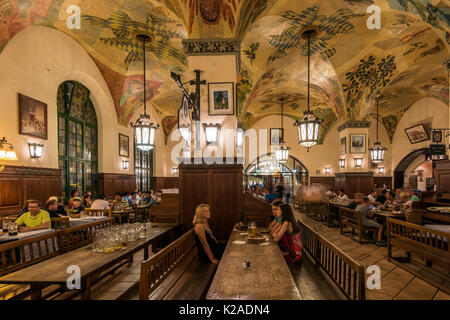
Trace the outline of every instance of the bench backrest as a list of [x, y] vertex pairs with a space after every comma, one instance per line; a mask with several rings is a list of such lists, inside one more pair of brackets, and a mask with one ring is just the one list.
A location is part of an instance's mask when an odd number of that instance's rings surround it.
[[139, 300], [148, 300], [150, 295], [161, 283], [169, 274], [170, 272], [195, 246], [194, 230], [192, 228], [182, 236], [141, 264], [141, 271], [139, 293]]
[[303, 247], [313, 259], [317, 265], [321, 267], [341, 292], [344, 295], [349, 299], [356, 300], [365, 300], [365, 289], [364, 266], [353, 259], [326, 239], [298, 220], [301, 232]]
[[95, 230], [113, 225], [114, 223], [114, 218], [109, 218], [103, 220], [73, 227], [68, 228], [64, 229], [59, 232], [59, 241], [61, 248], [61, 252], [67, 252], [83, 246], [88, 244], [92, 242]]
[[398, 220], [399, 219], [387, 218], [387, 226], [388, 240], [392, 239], [396, 239], [425, 248], [436, 253], [449, 255], [450, 253], [449, 249], [450, 237], [450, 233], [435, 230], [415, 224]]
[[102, 216], [111, 217], [112, 209], [113, 208], [107, 209], [95, 209], [85, 208], [85, 211], [88, 216]]
[[51, 218], [51, 225], [52, 229], [57, 230], [59, 230], [70, 227], [70, 221], [68, 217], [60, 217], [58, 218], [54, 217], [56, 218]]
[[59, 254], [58, 232], [53, 232], [26, 239], [14, 241], [0, 245], [0, 276], [4, 275], [17, 270], [39, 262], [55, 256]]
[[340, 207], [341, 217], [350, 222], [354, 224], [361, 225], [361, 214], [359, 211], [344, 207]]

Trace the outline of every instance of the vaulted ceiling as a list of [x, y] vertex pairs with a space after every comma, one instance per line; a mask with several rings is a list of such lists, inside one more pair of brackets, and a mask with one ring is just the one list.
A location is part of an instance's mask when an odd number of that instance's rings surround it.
[[[143, 104], [142, 47], [135, 39], [135, 34], [144, 31], [153, 35], [155, 39], [148, 48], [147, 98], [163, 120], [163, 126], [173, 127], [181, 97], [179, 89], [170, 77], [170, 71], [184, 73], [188, 68], [188, 61], [182, 47], [182, 38], [234, 38], [241, 41], [241, 61], [238, 92], [238, 118], [246, 128], [262, 117], [280, 113], [280, 97], [285, 98], [285, 115], [298, 120], [306, 108], [307, 84], [307, 42], [299, 36], [304, 27], [314, 25], [320, 28], [319, 36], [311, 42], [311, 106], [315, 114], [323, 120], [322, 133], [326, 133], [330, 125], [337, 120], [361, 120], [374, 116], [375, 96], [379, 96], [380, 115], [388, 134], [392, 137], [399, 119], [413, 103], [425, 97], [435, 97], [448, 105], [449, 94], [448, 71], [445, 66], [449, 59], [450, 31], [450, 1], [436, 0], [226, 0], [80, 0], [75, 2], [82, 10], [81, 30], [69, 30], [66, 24], [68, 6], [74, 4], [74, 0], [0, 0], [0, 51], [14, 35], [32, 24], [55, 28], [69, 35], [83, 46], [98, 65], [111, 91], [120, 123], [126, 125]], [[366, 10], [373, 3], [381, 8], [381, 29], [369, 29], [366, 24], [370, 15]]]

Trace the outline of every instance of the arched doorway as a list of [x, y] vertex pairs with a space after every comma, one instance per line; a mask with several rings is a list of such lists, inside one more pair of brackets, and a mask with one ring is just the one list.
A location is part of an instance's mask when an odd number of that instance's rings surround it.
[[308, 184], [308, 171], [304, 165], [299, 160], [294, 157], [290, 156], [286, 163], [280, 163], [276, 161], [276, 155], [273, 153], [269, 153], [255, 159], [249, 164], [244, 173], [245, 189], [247, 190], [256, 185], [263, 187], [267, 187], [271, 188], [275, 187], [278, 183], [282, 183], [286, 192], [290, 192], [293, 196], [299, 184]]
[[96, 112], [89, 96], [90, 92], [87, 88], [80, 83], [75, 81], [65, 81], [59, 86], [57, 97], [58, 123], [58, 163], [59, 167], [62, 171], [62, 191], [63, 197], [67, 199], [70, 195], [71, 191], [76, 189], [83, 194], [87, 191], [91, 191], [93, 195], [97, 195], [98, 187], [98, 133]]
[[429, 156], [429, 148], [422, 148], [420, 149], [414, 150], [414, 151], [410, 153], [401, 160], [397, 166], [394, 171], [394, 188], [402, 188], [405, 182], [404, 180], [405, 174], [405, 170], [412, 164], [414, 160], [421, 156], [424, 156], [424, 161], [426, 161]]

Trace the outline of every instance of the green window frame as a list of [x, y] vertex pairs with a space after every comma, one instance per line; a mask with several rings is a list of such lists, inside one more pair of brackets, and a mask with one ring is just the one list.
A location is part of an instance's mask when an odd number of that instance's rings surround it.
[[62, 193], [64, 198], [68, 199], [72, 190], [77, 189], [80, 193], [84, 193], [89, 190], [95, 197], [98, 193], [98, 131], [97, 120], [95, 110], [89, 96], [90, 94], [89, 90], [80, 83], [73, 81], [66, 81], [58, 87], [57, 107], [58, 111], [58, 165], [62, 172]]
[[153, 166], [154, 152], [154, 148], [148, 151], [143, 151], [137, 148], [134, 143], [134, 164], [136, 179], [136, 185], [138, 190], [143, 191], [148, 191], [152, 188]]

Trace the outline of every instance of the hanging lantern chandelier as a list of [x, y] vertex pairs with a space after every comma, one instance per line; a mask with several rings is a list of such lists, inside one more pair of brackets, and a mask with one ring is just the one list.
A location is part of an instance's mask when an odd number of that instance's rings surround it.
[[318, 143], [318, 139], [319, 127], [321, 121], [315, 117], [313, 113], [310, 109], [310, 44], [311, 38], [317, 37], [318, 33], [317, 28], [311, 27], [303, 32], [302, 37], [303, 38], [308, 40], [308, 70], [307, 93], [307, 105], [308, 109], [304, 113], [301, 121], [297, 121], [293, 124], [298, 127], [299, 144], [307, 148], [307, 152], [314, 145]]
[[378, 96], [377, 99], [377, 108], [376, 127], [376, 141], [373, 146], [374, 147], [369, 148], [371, 156], [371, 159], [373, 163], [380, 163], [384, 161], [384, 154], [387, 149], [387, 148], [381, 146], [381, 144], [378, 140]]
[[280, 98], [281, 104], [281, 128], [282, 136], [280, 139], [279, 147], [276, 150], [276, 158], [279, 163], [284, 163], [288, 161], [289, 157], [289, 153], [290, 147], [286, 146], [284, 140], [284, 128], [283, 124], [284, 104], [284, 98]]
[[151, 39], [149, 36], [144, 34], [145, 35], [137, 35], [137, 39], [142, 41], [143, 51], [143, 61], [144, 83], [144, 113], [139, 116], [138, 120], [136, 120], [134, 124], [131, 121], [130, 126], [134, 129], [134, 133], [136, 145], [137, 148], [143, 151], [148, 151], [154, 148], [155, 131], [159, 128], [159, 124], [154, 126], [150, 119], [150, 115], [146, 113], [146, 54], [145, 56], [146, 41]]

